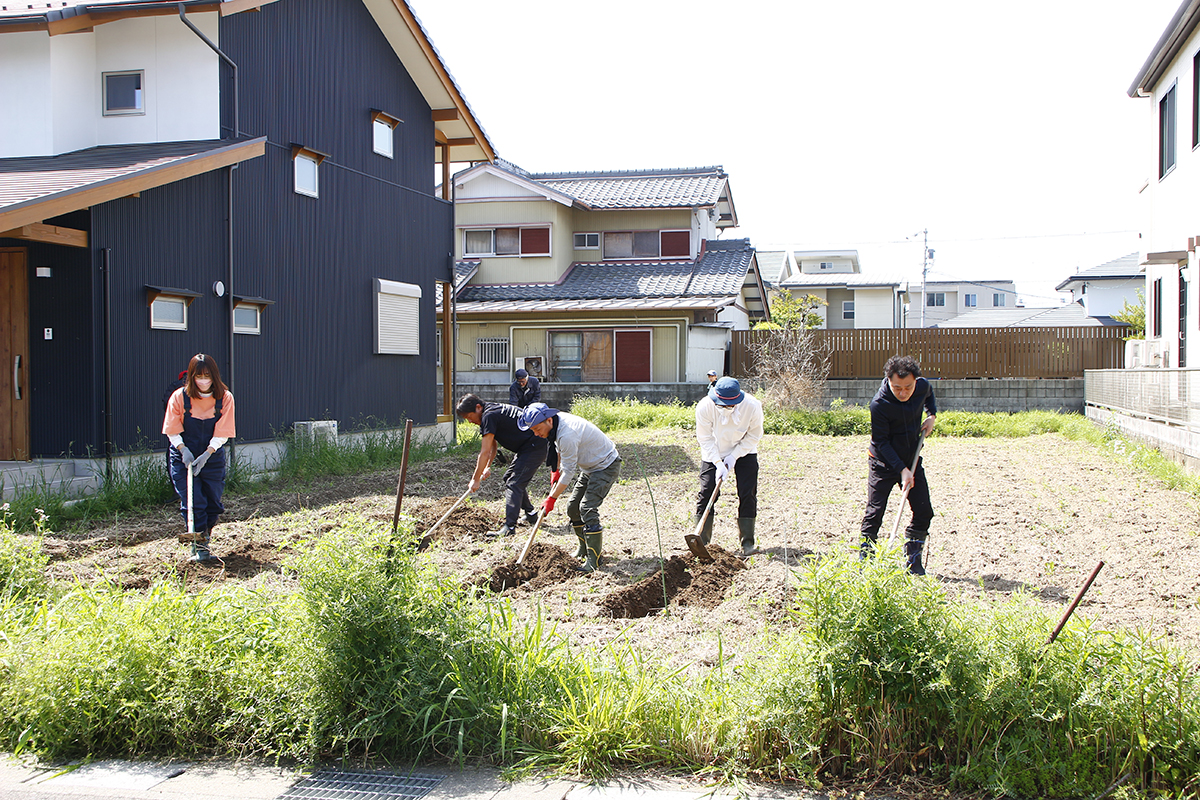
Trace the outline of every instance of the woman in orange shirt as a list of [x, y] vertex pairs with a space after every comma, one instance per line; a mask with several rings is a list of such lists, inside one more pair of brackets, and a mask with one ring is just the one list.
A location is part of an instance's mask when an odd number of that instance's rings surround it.
[[209, 547], [212, 530], [224, 508], [221, 501], [226, 473], [226, 462], [223, 445], [236, 434], [233, 396], [221, 380], [218, 367], [210, 356], [197, 353], [189, 363], [185, 385], [171, 395], [164, 419], [162, 433], [168, 436], [171, 446], [169, 451], [171, 480], [180, 499], [180, 512], [187, 521], [187, 469], [193, 473], [193, 493], [191, 499], [194, 531], [179, 536], [181, 542], [191, 542], [191, 561], [206, 561], [213, 559]]

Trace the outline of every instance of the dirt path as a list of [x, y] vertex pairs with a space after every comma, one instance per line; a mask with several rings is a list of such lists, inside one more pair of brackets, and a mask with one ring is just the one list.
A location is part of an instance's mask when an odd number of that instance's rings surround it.
[[[579, 643], [603, 643], [623, 636], [683, 663], [706, 664], [735, 657], [769, 621], [783, 619], [792, 568], [806, 557], [857, 540], [866, 486], [865, 438], [765, 437], [762, 444], [758, 541], [764, 551], [741, 570], [723, 558], [709, 566], [697, 564], [682, 542], [694, 512], [698, 450], [691, 432], [662, 430], [614, 434], [624, 459], [623, 478], [604, 504], [605, 558], [599, 573], [589, 577], [573, 573], [575, 541], [560, 505], [544, 525], [528, 560], [539, 578], [506, 591], [520, 614], [539, 613]], [[1197, 500], [1117, 465], [1095, 447], [1050, 435], [1016, 440], [932, 439], [924, 452], [936, 515], [930, 533], [928, 570], [953, 593], [996, 600], [1024, 587], [1060, 615], [1098, 560], [1107, 563], [1077, 614], [1093, 617], [1101, 627], [1138, 627], [1159, 633], [1200, 657], [1200, 542]], [[85, 535], [49, 539], [53, 575], [92, 578], [101, 570], [128, 587], [145, 587], [157, 576], [178, 576], [193, 587], [216, 581], [287, 581], [280, 565], [298, 539], [335, 527], [344, 516], [358, 514], [390, 524], [394, 502], [394, 472], [325, 481], [300, 491], [228, 498], [226, 521], [218, 527], [212, 549], [224, 559], [225, 569], [188, 565], [174, 537], [181, 525], [172, 509], [95, 528]], [[514, 559], [529, 529], [522, 526], [515, 537], [495, 542], [482, 534], [498, 525], [501, 506], [499, 468], [480, 493], [452, 516], [425, 553], [441, 571], [458, 575], [464, 583], [487, 584], [497, 567]], [[403, 507], [424, 531], [464, 490], [474, 459], [462, 457], [413, 466]], [[728, 490], [719, 501], [714, 543], [725, 550], [737, 549], [736, 494]], [[662, 593], [644, 587], [661, 585], [660, 556], [668, 563], [669, 614], [653, 608]], [[548, 471], [542, 470], [532, 488], [541, 497], [549, 487]], [[895, 494], [882, 534], [890, 532], [895, 512]]]

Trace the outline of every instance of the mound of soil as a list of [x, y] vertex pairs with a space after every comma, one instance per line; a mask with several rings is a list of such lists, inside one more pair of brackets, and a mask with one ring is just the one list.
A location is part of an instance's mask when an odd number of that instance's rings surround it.
[[527, 591], [535, 591], [584, 575], [576, 569], [581, 563], [556, 545], [534, 542], [521, 567], [516, 566], [517, 555], [512, 557], [491, 571], [478, 574], [470, 583], [476, 586], [487, 586], [493, 593], [499, 593], [522, 586]]
[[674, 600], [677, 605], [713, 609], [722, 603], [726, 591], [732, 584], [736, 571], [748, 569], [743, 561], [715, 545], [709, 545], [708, 550], [713, 559], [711, 563], [704, 563], [692, 556], [671, 556], [663, 567], [635, 584], [612, 592], [600, 601], [600, 607], [615, 618], [642, 618], [661, 611]]
[[[453, 540], [482, 538], [488, 531], [497, 530], [502, 521], [502, 517], [484, 506], [465, 504], [457, 509], [440, 525], [422, 546], [444, 539]], [[417, 520], [414, 525], [414, 533], [424, 538], [426, 532], [458, 501], [458, 497], [442, 497], [416, 511]]]

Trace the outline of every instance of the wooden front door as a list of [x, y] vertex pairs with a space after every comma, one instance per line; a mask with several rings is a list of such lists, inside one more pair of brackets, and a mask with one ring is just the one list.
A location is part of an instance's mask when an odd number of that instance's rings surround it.
[[29, 426], [28, 303], [26, 255], [23, 249], [0, 249], [0, 461], [30, 460]]
[[633, 330], [629, 331], [615, 331], [616, 345], [616, 383], [632, 383], [649, 382], [651, 378], [651, 332], [647, 330]]

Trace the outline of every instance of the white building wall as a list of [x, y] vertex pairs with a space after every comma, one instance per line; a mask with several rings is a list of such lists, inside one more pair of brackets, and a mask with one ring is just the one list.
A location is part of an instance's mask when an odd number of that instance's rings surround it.
[[[1151, 97], [1138, 100], [1144, 120], [1142, 154], [1147, 185], [1140, 195], [1144, 235], [1142, 254], [1188, 250], [1188, 238], [1200, 234], [1200, 216], [1196, 200], [1200, 187], [1200, 152], [1191, 147], [1194, 88], [1192, 74], [1193, 59], [1200, 50], [1200, 32], [1200, 28], [1189, 37], [1176, 59], [1155, 87]], [[1161, 318], [1161, 337], [1157, 337], [1169, 354], [1168, 362], [1171, 367], [1179, 366], [1179, 280], [1186, 280], [1187, 330], [1187, 367], [1200, 366], [1200, 315], [1197, 304], [1197, 282], [1200, 278], [1200, 266], [1196, 252], [1190, 251], [1184, 264], [1149, 264], [1146, 273], [1147, 338], [1154, 339], [1152, 288], [1156, 279], [1162, 279]], [[1173, 85], [1176, 92], [1175, 167], [1164, 176], [1159, 178], [1159, 103]]]
[[[0, 157], [50, 156], [99, 145], [220, 139], [219, 64], [217, 56], [174, 15], [120, 21], [96, 26], [94, 31], [51, 37], [43, 32], [5, 34], [0, 54]], [[103, 72], [143, 70], [145, 114], [103, 117]], [[218, 13], [189, 14], [190, 20], [213, 41], [218, 41]]]
[[747, 312], [734, 306], [726, 306], [717, 313], [717, 321], [733, 323], [733, 329], [738, 330], [749, 330], [751, 326], [750, 320]]
[[1118, 286], [1092, 283], [1088, 285], [1086, 293], [1082, 295], [1084, 308], [1089, 316], [1112, 316], [1121, 312], [1127, 299], [1132, 306], [1138, 304], [1139, 300], [1137, 292], [1144, 284], [1144, 280], [1140, 277], [1130, 279]]
[[707, 370], [715, 370], [720, 374], [724, 374], [726, 349], [729, 338], [728, 329], [702, 326], [693, 326], [688, 328], [688, 350], [686, 362], [686, 382], [707, 382]]
[[854, 293], [855, 305], [854, 328], [894, 328], [897, 322], [894, 318], [893, 289], [856, 289]]
[[49, 155], [52, 151], [53, 118], [50, 100], [52, 94], [50, 37], [40, 32], [4, 34], [0, 55], [0, 107], [0, 158]]

